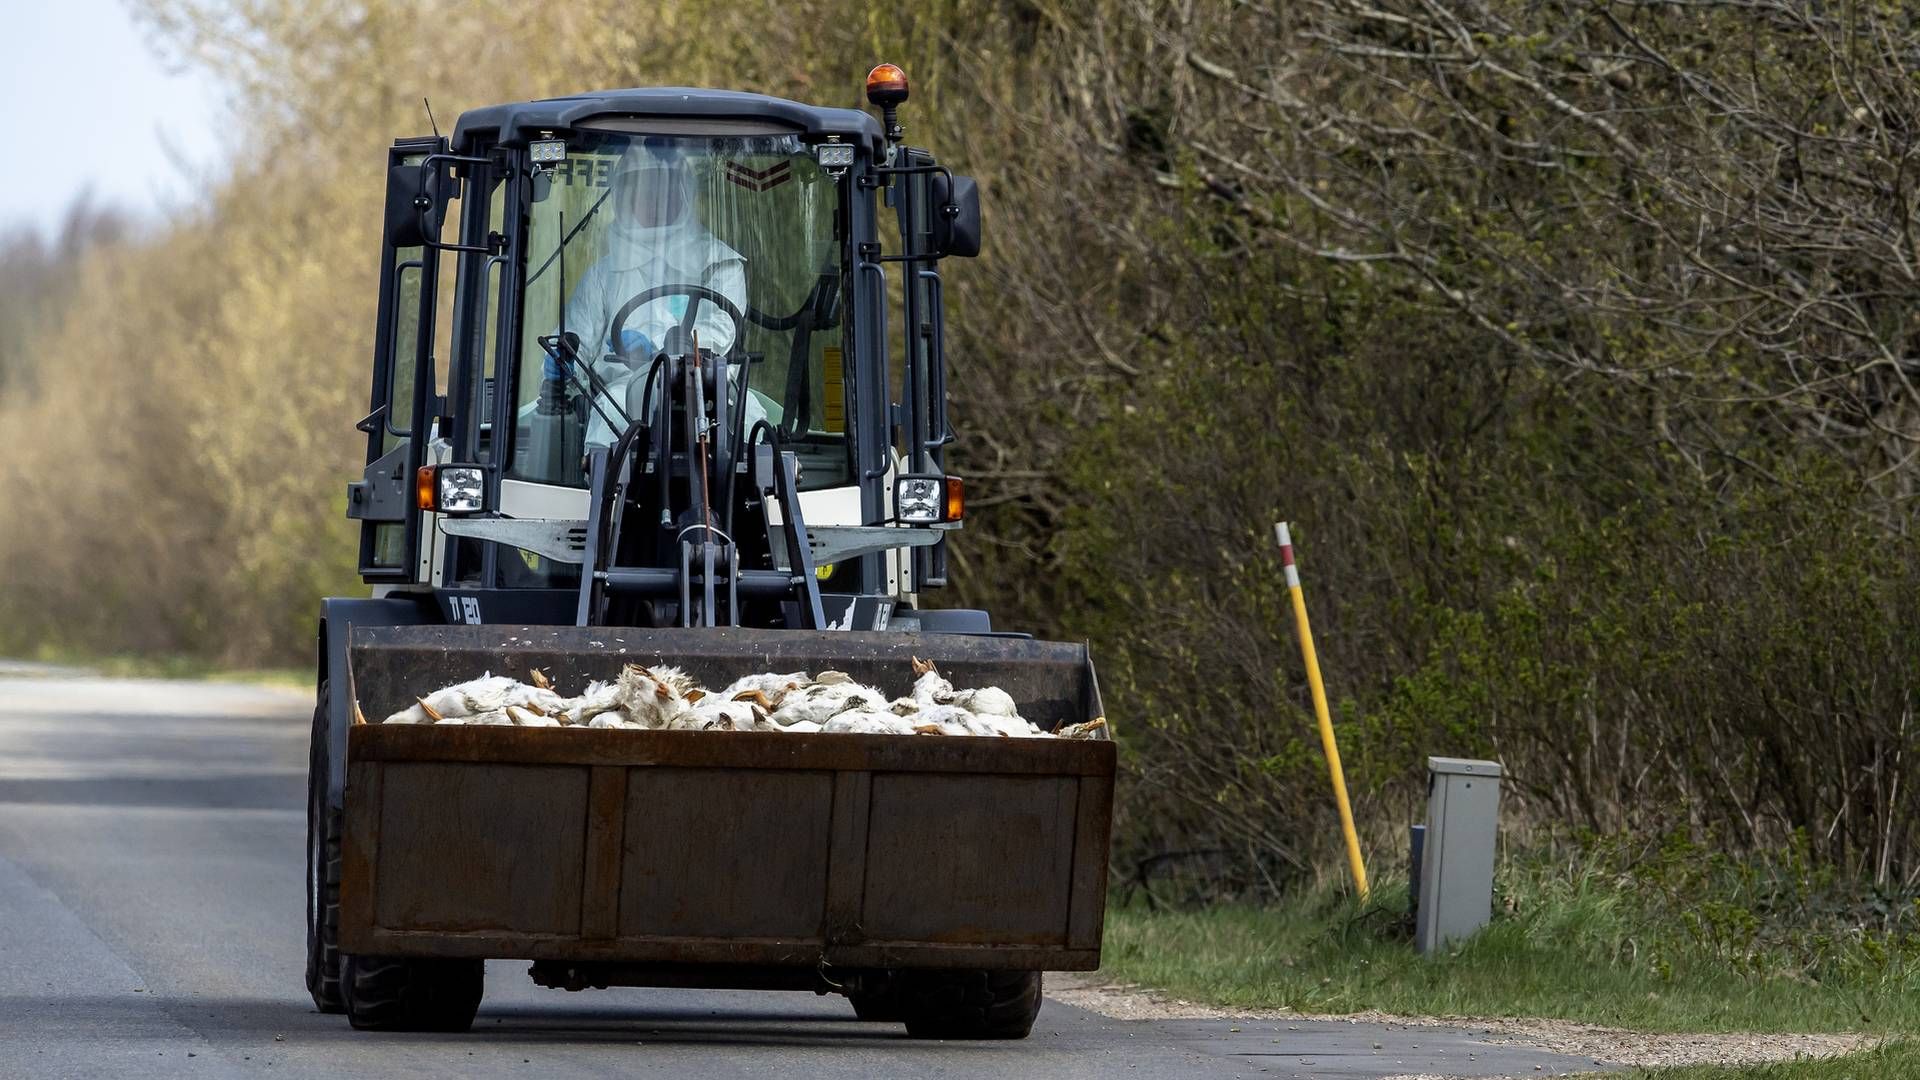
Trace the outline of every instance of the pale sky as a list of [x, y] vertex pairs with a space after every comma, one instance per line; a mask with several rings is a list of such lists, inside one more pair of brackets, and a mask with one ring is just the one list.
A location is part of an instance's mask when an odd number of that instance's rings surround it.
[[[9, 119], [0, 157], [0, 231], [20, 223], [33, 224], [50, 236], [71, 200], [90, 185], [98, 202], [118, 205], [147, 221], [171, 210], [201, 202], [225, 159], [215, 133], [230, 128], [219, 85], [203, 72], [168, 73], [121, 0], [0, 0], [0, 113]], [[176, 158], [189, 164], [184, 173]]]

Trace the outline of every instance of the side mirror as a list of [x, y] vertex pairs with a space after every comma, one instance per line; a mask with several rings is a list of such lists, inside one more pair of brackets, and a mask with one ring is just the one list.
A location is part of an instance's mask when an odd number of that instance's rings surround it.
[[951, 175], [944, 172], [935, 172], [929, 175], [928, 191], [931, 202], [931, 229], [932, 253], [935, 257], [976, 257], [981, 251], [981, 214], [977, 184], [971, 176]]
[[442, 205], [439, 197], [438, 170], [428, 162], [415, 165], [397, 165], [390, 168], [385, 218], [385, 231], [388, 241], [396, 248], [425, 246], [440, 235]]

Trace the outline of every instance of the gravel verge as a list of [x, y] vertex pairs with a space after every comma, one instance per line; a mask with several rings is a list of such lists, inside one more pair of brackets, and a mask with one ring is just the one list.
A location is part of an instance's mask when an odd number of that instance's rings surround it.
[[1050, 973], [1047, 978], [1047, 996], [1119, 1020], [1285, 1018], [1376, 1023], [1408, 1027], [1448, 1027], [1475, 1030], [1490, 1044], [1533, 1046], [1544, 1050], [1630, 1066], [1743, 1065], [1848, 1054], [1873, 1047], [1883, 1040], [1877, 1036], [1854, 1033], [1649, 1033], [1546, 1018], [1410, 1017], [1371, 1011], [1345, 1015], [1307, 1014], [1288, 1009], [1225, 1007], [1192, 1002], [1143, 987], [1102, 979], [1098, 973]]

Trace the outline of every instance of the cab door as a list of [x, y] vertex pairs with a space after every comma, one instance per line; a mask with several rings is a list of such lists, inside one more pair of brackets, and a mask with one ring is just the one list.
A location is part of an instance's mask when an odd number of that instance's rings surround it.
[[430, 136], [397, 140], [389, 152], [386, 225], [383, 231], [369, 414], [358, 426], [367, 436], [365, 478], [349, 486], [348, 517], [362, 522], [359, 570], [369, 584], [415, 581], [421, 537], [421, 516], [415, 508], [413, 489], [432, 417], [439, 415], [433, 359], [434, 331], [436, 319], [438, 252], [429, 244], [396, 244], [396, 217], [407, 213], [422, 182], [422, 166], [430, 156], [448, 152], [445, 138]]

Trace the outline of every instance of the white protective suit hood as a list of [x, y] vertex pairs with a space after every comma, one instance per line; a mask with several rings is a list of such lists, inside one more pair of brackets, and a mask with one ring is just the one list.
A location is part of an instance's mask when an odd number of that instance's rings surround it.
[[[615, 219], [607, 230], [606, 255], [608, 270], [649, 271], [658, 279], [702, 285], [714, 264], [740, 257], [720, 241], [699, 221], [694, 211], [694, 191], [687, 164], [670, 148], [661, 150], [635, 144], [624, 153], [613, 175]], [[636, 219], [631, 203], [636, 186], [641, 209], [649, 215], [648, 224]]]

